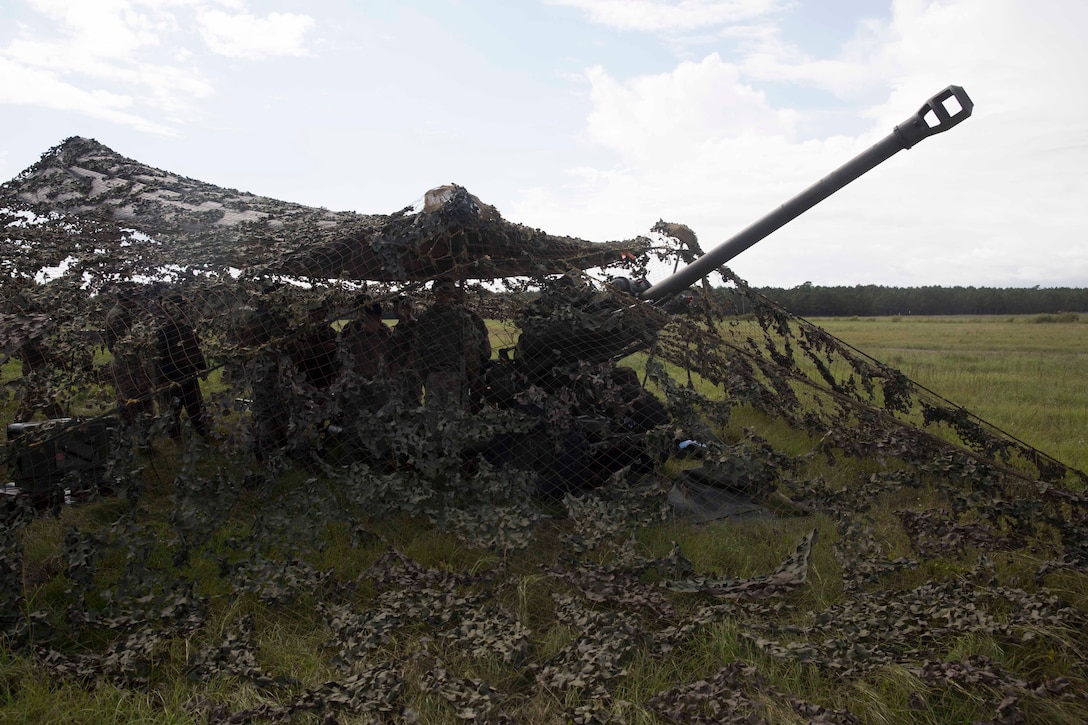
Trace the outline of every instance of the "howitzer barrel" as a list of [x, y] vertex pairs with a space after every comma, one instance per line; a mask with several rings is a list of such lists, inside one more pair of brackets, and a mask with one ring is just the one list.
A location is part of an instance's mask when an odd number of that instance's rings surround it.
[[[903, 123], [896, 126], [890, 134], [822, 179], [695, 261], [640, 294], [640, 298], [650, 301], [657, 301], [688, 287], [859, 177], [902, 150], [908, 149], [926, 137], [948, 130], [971, 115], [973, 104], [961, 86], [949, 86], [931, 98], [912, 116]], [[954, 100], [959, 110], [948, 106]]]

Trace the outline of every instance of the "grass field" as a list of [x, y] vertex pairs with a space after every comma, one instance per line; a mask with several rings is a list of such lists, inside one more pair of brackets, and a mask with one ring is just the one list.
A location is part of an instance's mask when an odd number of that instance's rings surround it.
[[900, 370], [917, 383], [955, 403], [960, 404], [1002, 430], [1081, 471], [1088, 471], [1088, 318], [1075, 322], [1039, 322], [1049, 317], [1027, 316], [1020, 317], [822, 318], [813, 321], [857, 349]]
[[[695, 525], [663, 518], [640, 502], [641, 490], [620, 487], [532, 511], [519, 507], [516, 482], [498, 476], [484, 479], [476, 508], [412, 511], [394, 506], [422, 493], [420, 481], [388, 479], [357, 470], [339, 478], [301, 468], [254, 487], [229, 485], [240, 460], [163, 441], [125, 462], [142, 485], [134, 495], [106, 499], [3, 528], [0, 568], [0, 722], [103, 723], [631, 722], [908, 723], [1084, 723], [1088, 716], [1088, 574], [1084, 565], [1088, 534], [1063, 541], [1032, 486], [973, 488], [942, 469], [918, 476], [881, 461], [807, 459], [785, 491], [817, 505], [806, 515]], [[861, 351], [902, 370], [920, 384], [1073, 467], [1088, 468], [1088, 323], [1035, 323], [1032, 318], [897, 318], [814, 321]], [[757, 416], [736, 416], [734, 426], [750, 426], [787, 445], [795, 433]], [[501, 529], [530, 535], [528, 547], [496, 549], [479, 543]], [[1063, 515], [1088, 532], [1088, 508], [1075, 492], [1065, 492]]]

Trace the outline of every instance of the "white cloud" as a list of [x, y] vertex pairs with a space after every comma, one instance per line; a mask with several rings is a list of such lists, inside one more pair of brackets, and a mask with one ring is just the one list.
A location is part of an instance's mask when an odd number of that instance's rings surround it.
[[667, 33], [691, 31], [728, 24], [738, 23], [762, 16], [785, 5], [781, 0], [545, 0], [551, 4], [576, 8], [584, 12], [592, 22], [620, 29]]
[[[19, 39], [0, 51], [0, 57], [29, 75], [43, 73], [60, 80], [65, 84], [85, 88], [95, 85], [100, 87], [91, 91], [105, 97], [112, 95], [122, 95], [149, 110], [171, 112], [186, 108], [192, 99], [207, 98], [215, 90], [197, 69], [184, 65], [168, 65], [148, 61], [140, 62], [138, 55], [127, 58], [99, 54], [82, 45], [68, 45], [52, 40], [31, 41]], [[17, 98], [24, 90], [8, 88], [8, 96]], [[111, 89], [124, 89], [115, 94]]]
[[598, 240], [621, 238], [645, 233], [658, 218], [686, 223], [712, 242], [721, 240], [721, 230], [736, 230], [762, 213], [775, 198], [780, 203], [834, 166], [827, 161], [852, 149], [850, 142], [838, 137], [823, 143], [796, 144], [793, 132], [798, 112], [774, 107], [763, 93], [742, 81], [737, 68], [712, 53], [698, 63], [680, 63], [674, 71], [619, 81], [597, 67], [587, 72], [592, 108], [586, 123], [587, 139], [614, 152], [617, 160], [611, 169], [579, 169], [571, 174], [571, 186], [555, 193], [542, 189], [533, 190], [513, 216], [552, 216], [561, 227], [555, 232], [579, 235]]
[[0, 90], [0, 102], [37, 106], [76, 113], [117, 123], [144, 132], [170, 136], [177, 132], [170, 124], [154, 118], [157, 114], [174, 113], [190, 108], [193, 100], [209, 97], [214, 90], [198, 69], [185, 65], [163, 64], [153, 54], [163, 45], [165, 36], [177, 30], [177, 19], [169, 12], [170, 2], [128, 2], [124, 0], [33, 0], [29, 5], [45, 17], [49, 25], [21, 25], [17, 36], [0, 49], [5, 81]]
[[136, 104], [131, 96], [111, 92], [107, 90], [87, 90], [66, 82], [51, 71], [26, 67], [0, 57], [0, 74], [5, 80], [0, 86], [0, 103], [43, 107], [61, 111], [78, 112], [93, 117], [117, 123], [143, 132], [167, 136], [176, 134], [171, 127], [154, 121], [132, 110]]
[[159, 34], [171, 27], [174, 19], [168, 14], [160, 12], [153, 2], [147, 9], [151, 12], [141, 12], [140, 5], [124, 0], [31, 0], [30, 5], [53, 21], [63, 39], [56, 44], [82, 55], [91, 55], [99, 57], [126, 58], [139, 49], [159, 44]]
[[[643, 234], [658, 217], [691, 225], [708, 249], [730, 237], [891, 132], [927, 98], [950, 83], [963, 85], [976, 103], [975, 115], [962, 126], [899, 155], [735, 260], [736, 270], [757, 284], [795, 284], [824, 275], [824, 283], [961, 284], [1088, 284], [1088, 255], [1082, 241], [1088, 223], [1080, 201], [1088, 195], [1087, 89], [1078, 75], [1088, 64], [1088, 48], [1078, 34], [1088, 21], [1088, 4], [1071, 2], [1027, 6], [1015, 0], [901, 0], [886, 21], [860, 23], [856, 36], [834, 57], [813, 60], [769, 31], [732, 65], [712, 53], [698, 63], [679, 63], [672, 71], [624, 79], [599, 66], [586, 71], [591, 107], [585, 126], [585, 139], [615, 155], [611, 167], [571, 170], [567, 188], [530, 190], [509, 216], [558, 232], [602, 240]], [[847, 99], [859, 88], [880, 101], [876, 105], [798, 110], [770, 102], [761, 89], [767, 79], [827, 89]], [[802, 140], [791, 132], [807, 115], [833, 111], [868, 120], [867, 131]], [[592, 4], [596, 13], [613, 6]]]
[[206, 44], [213, 52], [227, 56], [254, 60], [278, 56], [302, 56], [308, 53], [304, 42], [308, 33], [316, 24], [310, 16], [287, 13], [272, 13], [262, 19], [246, 13], [232, 15], [216, 10], [199, 13], [198, 18], [201, 34]]
[[844, 98], [850, 98], [863, 91], [884, 85], [889, 74], [886, 60], [879, 51], [882, 40], [879, 36], [882, 27], [872, 23], [860, 25], [854, 38], [844, 47], [841, 56], [834, 58], [816, 58], [808, 55], [799, 48], [783, 40], [777, 31], [768, 33], [748, 49], [738, 66], [744, 78], [753, 83], [766, 82], [791, 83], [799, 87], [824, 90]]
[[[1, 103], [36, 106], [76, 113], [113, 122], [143, 132], [165, 135], [176, 134], [176, 122], [192, 118], [199, 111], [196, 103], [214, 95], [216, 89], [200, 67], [196, 28], [216, 53], [254, 59], [277, 55], [299, 55], [305, 52], [302, 42], [315, 21], [303, 15], [273, 13], [261, 19], [245, 13], [241, 0], [30, 0], [27, 7], [40, 14], [8, 29], [15, 33], [0, 50], [0, 66], [4, 70], [0, 93]], [[216, 7], [237, 12], [231, 16]]]
[[[630, 0], [543, 0], [562, 7], [573, 32], [511, 57], [529, 13], [473, 14], [465, 3], [439, 8], [428, 0], [372, 8], [370, 3], [284, 1], [275, 8], [306, 8], [304, 16], [240, 0], [23, 0], [0, 32], [0, 103], [32, 105], [105, 120], [146, 133], [168, 134], [184, 127], [193, 145], [170, 145], [202, 179], [245, 168], [248, 175], [227, 185], [279, 185], [262, 193], [327, 205], [351, 188], [369, 209], [388, 210], [435, 182], [488, 180], [503, 216], [557, 233], [604, 240], [644, 234], [659, 217], [691, 225], [709, 249], [886, 135], [925, 99], [949, 83], [963, 84], [976, 103], [975, 115], [963, 126], [903, 153], [736, 259], [737, 272], [758, 284], [840, 283], [931, 284], [1088, 284], [1088, 217], [1082, 207], [1088, 188], [1088, 88], [1079, 76], [1088, 64], [1088, 46], [1080, 36], [1088, 21], [1088, 4], [1080, 0], [887, 0], [869, 5], [831, 0], [854, 17], [852, 28], [836, 17], [837, 50], [789, 14], [799, 8], [834, 13], [819, 0]], [[330, 34], [308, 84], [277, 83], [260, 64], [234, 61], [306, 55], [318, 28], [312, 14]], [[321, 137], [321, 142], [261, 165], [252, 146], [225, 146], [259, 126], [263, 141]], [[347, 174], [333, 147], [404, 179], [411, 191], [388, 206], [365, 195], [393, 194], [385, 174]], [[17, 166], [28, 114], [8, 113], [9, 142], [0, 160]], [[451, 49], [470, 48], [475, 65], [467, 72]], [[422, 76], [441, 79], [442, 88], [419, 86]], [[391, 101], [377, 114], [365, 105], [375, 99]], [[44, 116], [58, 127], [70, 123], [61, 113]], [[640, 32], [637, 37], [604, 32], [604, 27]], [[449, 44], [419, 32], [421, 22]], [[570, 71], [573, 58], [583, 58], [581, 73]], [[529, 97], [533, 88], [555, 93]]]
[[735, 66], [723, 62], [717, 54], [711, 54], [698, 63], [682, 63], [671, 72], [637, 77], [625, 83], [612, 78], [599, 66], [586, 71], [593, 107], [587, 119], [587, 134], [590, 139], [619, 153], [624, 163], [638, 161], [654, 169], [682, 164], [704, 152], [704, 146], [722, 138], [764, 136], [791, 136], [794, 113], [777, 111], [768, 104], [763, 93], [742, 82]]

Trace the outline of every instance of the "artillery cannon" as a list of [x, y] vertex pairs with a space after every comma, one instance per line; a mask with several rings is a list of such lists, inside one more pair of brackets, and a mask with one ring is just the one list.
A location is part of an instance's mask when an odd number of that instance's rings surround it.
[[[656, 284], [619, 278], [613, 286], [622, 294], [627, 293], [661, 308], [676, 294], [710, 273], [900, 151], [911, 148], [925, 138], [948, 130], [972, 115], [973, 103], [961, 86], [949, 86], [926, 101], [919, 110], [877, 143], [718, 246]], [[562, 287], [568, 288], [566, 315], [551, 314], [559, 303], [553, 299], [540, 310], [528, 310], [522, 317], [523, 334], [515, 354], [532, 378], [548, 365], [583, 359], [615, 359], [652, 343], [653, 337], [646, 327], [663, 326], [668, 317], [636, 310], [621, 299], [610, 302], [565, 280], [561, 284], [545, 290], [545, 297], [562, 297]], [[593, 345], [586, 328], [608, 331], [599, 345]], [[638, 323], [624, 326], [621, 317], [633, 318], [637, 313]]]
[[[525, 308], [517, 321], [522, 333], [507, 360], [492, 370], [488, 388], [494, 404], [510, 404], [528, 385], [568, 397], [570, 392], [562, 389], [586, 376], [586, 366], [605, 366], [637, 351], [649, 349], [670, 318], [668, 311], [675, 296], [826, 198], [902, 150], [909, 149], [927, 137], [948, 130], [970, 116], [974, 105], [961, 86], [950, 86], [926, 101], [919, 110], [877, 143], [706, 254], [691, 256], [688, 264], [656, 284], [621, 277], [602, 291], [569, 275], [545, 285], [539, 299]], [[607, 447], [616, 427], [592, 413], [578, 422], [595, 442]], [[596, 374], [588, 410], [609, 410], [609, 404], [595, 405], [601, 399], [617, 393], [607, 374]], [[637, 425], [624, 427], [623, 435], [646, 433]], [[569, 437], [555, 447], [570, 449], [575, 437]]]
[[[244, 250], [255, 279], [297, 275], [304, 277], [421, 283], [435, 278], [480, 279], [553, 276], [573, 267], [581, 269], [602, 266], [645, 250], [645, 238], [605, 244], [557, 237], [503, 221], [495, 210], [461, 188], [452, 186], [429, 191], [420, 210], [410, 206], [392, 215], [316, 214], [236, 192], [231, 209], [258, 205], [269, 221], [284, 215], [285, 232], [237, 244], [223, 244], [216, 258], [232, 267], [244, 266], [232, 250]], [[619, 278], [607, 287], [579, 283], [573, 276], [545, 283], [540, 298], [523, 309], [516, 322], [522, 334], [487, 382], [491, 403], [509, 406], [530, 387], [561, 395], [579, 366], [597, 366], [602, 370], [631, 353], [652, 347], [670, 318], [671, 302], [677, 294], [891, 156], [957, 124], [969, 116], [974, 106], [961, 87], [951, 86], [934, 96], [884, 139], [707, 254], [685, 255], [687, 266], [655, 284]], [[203, 258], [206, 240], [246, 240], [248, 215], [224, 214], [221, 224], [205, 214], [199, 219], [180, 211], [143, 181], [165, 173], [133, 163], [92, 141], [72, 138], [61, 153], [47, 154], [39, 165], [0, 190], [11, 201], [45, 198], [64, 203], [56, 209], [73, 215], [95, 210], [104, 218], [153, 233], [161, 242], [147, 261], [149, 275], [182, 261], [157, 255], [179, 249], [182, 258]], [[196, 185], [185, 187], [186, 210], [195, 208], [193, 198], [223, 207], [224, 194]], [[79, 181], [91, 173], [108, 181], [117, 194], [90, 194]], [[277, 320], [258, 335], [261, 345], [295, 334]], [[611, 391], [602, 382], [606, 373], [590, 373], [598, 400]], [[276, 240], [305, 240], [284, 255]], [[230, 338], [228, 316], [218, 316], [219, 333]], [[112, 228], [100, 233], [104, 239], [117, 232]], [[208, 306], [217, 311], [229, 306]]]

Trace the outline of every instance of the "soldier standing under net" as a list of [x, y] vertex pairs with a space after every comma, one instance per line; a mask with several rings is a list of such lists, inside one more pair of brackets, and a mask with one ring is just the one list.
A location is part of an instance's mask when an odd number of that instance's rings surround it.
[[323, 300], [312, 300], [308, 306], [306, 333], [290, 347], [290, 357], [298, 373], [291, 384], [291, 402], [287, 413], [290, 417], [289, 453], [294, 459], [310, 461], [313, 454], [324, 449], [327, 430], [330, 423], [338, 419], [340, 412], [334, 386], [341, 374], [338, 337], [327, 318], [331, 307]]
[[326, 391], [340, 373], [337, 335], [326, 319], [329, 309], [328, 304], [320, 300], [314, 300], [308, 308], [307, 332], [292, 347], [291, 355], [296, 367], [309, 385], [320, 391]]
[[373, 411], [378, 409], [388, 400], [388, 387], [386, 357], [392, 331], [382, 320], [383, 309], [380, 303], [371, 301], [367, 298], [356, 300], [360, 307], [359, 317], [347, 323], [340, 332], [340, 344], [345, 353], [347, 368], [353, 375], [346, 388], [358, 392], [348, 398], [355, 398], [351, 410]]
[[289, 327], [284, 312], [275, 305], [271, 296], [276, 289], [275, 285], [266, 285], [241, 329], [241, 343], [255, 350], [244, 365], [245, 375], [250, 387], [250, 407], [254, 455], [257, 460], [273, 468], [288, 443], [288, 421], [289, 399], [282, 378], [286, 358], [281, 341], [288, 333]]
[[163, 394], [164, 405], [170, 412], [169, 435], [176, 440], [181, 437], [181, 412], [183, 407], [194, 430], [203, 438], [207, 437], [208, 431], [205, 419], [203, 396], [199, 385], [198, 374], [206, 371], [206, 362], [199, 345], [199, 341], [186, 313], [186, 301], [180, 294], [172, 293], [163, 298], [161, 307], [165, 317], [156, 334], [156, 374], [159, 385], [165, 387]]
[[36, 414], [41, 413], [45, 419], [54, 419], [64, 417], [64, 409], [58, 401], [50, 376], [54, 362], [44, 341], [45, 329], [39, 328], [28, 331], [13, 355], [20, 360], [24, 392], [23, 398], [15, 413], [15, 421], [31, 421]]
[[415, 300], [405, 295], [400, 295], [394, 302], [394, 313], [398, 321], [394, 327], [392, 336], [389, 341], [386, 357], [390, 374], [396, 394], [404, 404], [415, 407], [420, 404], [422, 397], [422, 383], [416, 367], [413, 346], [419, 322], [417, 318]]
[[458, 288], [452, 280], [437, 280], [431, 285], [435, 302], [420, 315], [412, 346], [417, 371], [424, 382], [424, 405], [429, 408], [446, 411], [470, 409], [470, 393], [491, 355], [491, 345], [485, 322], [480, 316], [461, 305]]
[[133, 290], [124, 289], [118, 292], [116, 302], [106, 315], [104, 335], [105, 345], [112, 355], [110, 367], [121, 418], [124, 425], [129, 428], [154, 416], [154, 403], [151, 396], [152, 378], [146, 361], [148, 351], [143, 348], [141, 336], [136, 329], [137, 315], [141, 310], [136, 294]]

